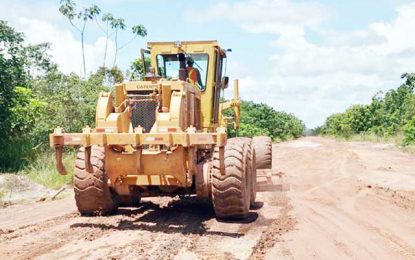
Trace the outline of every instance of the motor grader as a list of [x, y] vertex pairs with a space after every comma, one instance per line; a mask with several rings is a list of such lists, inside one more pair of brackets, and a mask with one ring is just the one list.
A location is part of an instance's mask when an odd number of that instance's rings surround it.
[[[56, 149], [57, 168], [60, 174], [65, 175], [66, 170], [62, 162], [63, 146], [80, 146], [75, 163], [74, 186], [76, 204], [81, 215], [110, 214], [120, 205], [139, 205], [141, 197], [166, 195], [170, 196], [193, 194], [211, 199], [215, 213], [218, 218], [243, 218], [247, 216], [250, 206], [254, 205], [256, 194], [256, 168], [271, 168], [271, 141], [269, 137], [242, 138], [227, 138], [227, 127], [239, 128], [240, 106], [238, 80], [234, 80], [234, 97], [229, 101], [223, 101], [223, 90], [227, 88], [229, 79], [225, 75], [227, 50], [221, 48], [216, 41], [185, 41], [181, 42], [148, 42], [148, 49], [141, 49], [143, 67], [145, 75], [142, 80], [125, 82], [114, 86], [112, 92], [100, 92], [97, 103], [95, 128], [85, 127], [81, 133], [67, 133], [61, 128], [56, 128], [50, 136], [50, 145]], [[190, 82], [186, 62], [191, 59], [198, 71], [200, 82]], [[223, 115], [226, 110], [232, 110], [232, 116]]]

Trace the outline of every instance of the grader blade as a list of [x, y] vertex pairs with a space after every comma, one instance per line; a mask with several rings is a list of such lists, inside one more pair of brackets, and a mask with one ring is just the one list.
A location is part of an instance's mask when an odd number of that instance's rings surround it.
[[260, 169], [262, 170], [257, 170], [257, 192], [268, 192], [285, 191], [289, 190], [289, 184], [285, 181], [284, 177], [284, 173], [275, 170], [269, 169]]

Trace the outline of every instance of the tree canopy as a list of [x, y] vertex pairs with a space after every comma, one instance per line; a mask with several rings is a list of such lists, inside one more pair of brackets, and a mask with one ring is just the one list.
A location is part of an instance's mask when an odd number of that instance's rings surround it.
[[414, 93], [415, 81], [415, 74], [406, 73], [401, 76], [405, 79], [405, 83], [400, 86], [396, 89], [392, 89], [384, 93], [380, 92], [373, 97], [371, 103], [367, 105], [354, 105], [348, 108], [345, 112], [332, 115], [328, 117], [320, 130], [322, 134], [345, 137], [347, 138], [353, 135], [368, 133], [380, 136], [392, 136], [400, 133], [404, 133], [404, 143], [413, 143], [415, 140], [415, 97]]
[[56, 126], [63, 126], [69, 131], [80, 131], [86, 125], [93, 126], [97, 96], [100, 91], [110, 89], [104, 85], [105, 80], [113, 82], [118, 82], [123, 80], [122, 72], [115, 68], [107, 71], [101, 69], [87, 79], [83, 79], [75, 74], [66, 75], [60, 72], [57, 66], [51, 62], [47, 52], [50, 44], [24, 45], [24, 35], [17, 32], [4, 21], [0, 21], [0, 132], [0, 145], [2, 149], [0, 155], [0, 170], [16, 170], [27, 164], [38, 154], [46, 149], [48, 144], [48, 135]]

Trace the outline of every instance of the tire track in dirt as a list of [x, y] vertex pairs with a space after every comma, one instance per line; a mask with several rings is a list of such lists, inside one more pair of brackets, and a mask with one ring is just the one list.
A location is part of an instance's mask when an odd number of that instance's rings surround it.
[[[411, 191], [407, 192], [398, 189], [408, 187], [407, 181], [414, 182], [415, 175], [410, 169], [415, 167], [415, 161], [406, 154], [394, 150], [380, 149], [373, 144], [345, 143], [319, 138], [308, 138], [292, 142], [296, 149], [291, 148], [290, 143], [278, 145], [285, 152], [278, 157], [288, 177], [290, 182], [295, 184], [288, 195], [292, 199], [293, 213], [299, 222], [294, 231], [284, 235], [282, 241], [269, 250], [267, 257], [304, 258], [330, 258], [335, 255], [341, 258], [373, 259], [415, 259], [415, 245], [413, 239], [415, 228], [413, 205], [415, 201]], [[315, 143], [319, 145], [305, 147], [300, 144]], [[289, 251], [292, 256], [284, 256], [283, 251]], [[407, 176], [412, 176], [412, 180]]]
[[193, 236], [191, 240], [190, 238], [190, 242], [186, 247], [186, 251], [192, 253], [196, 257], [200, 259], [212, 260], [213, 259], [226, 259], [228, 260], [233, 259], [237, 259], [232, 253], [228, 252], [224, 252], [217, 250], [212, 250], [212, 245], [217, 241], [221, 239], [221, 237], [209, 236]]
[[31, 224], [23, 226], [13, 229], [4, 229], [0, 231], [0, 243], [9, 240], [15, 239], [20, 237], [29, 235], [34, 233], [38, 233], [48, 229], [54, 226], [62, 224], [73, 218], [74, 218], [80, 215], [79, 214], [74, 212], [75, 213], [70, 213], [41, 222], [36, 224]]
[[[384, 239], [388, 242], [387, 244], [391, 249], [400, 254], [405, 256], [409, 259], [415, 256], [415, 249], [410, 245], [402, 240], [392, 233], [375, 226], [371, 223], [364, 219], [360, 217], [350, 213], [334, 205], [324, 203], [322, 206], [321, 202], [311, 200], [308, 202], [307, 209], [313, 213], [309, 215], [317, 216], [323, 219], [325, 223], [330, 223], [340, 229], [339, 230], [343, 229], [339, 224], [341, 219], [352, 221], [353, 224], [360, 227], [365, 230], [375, 233], [378, 238], [380, 237]], [[354, 257], [354, 255], [350, 253], [350, 250], [343, 250], [349, 257]], [[343, 242], [341, 248], [345, 249], [347, 247]], [[326, 226], [320, 226], [320, 230], [326, 229]], [[318, 225], [318, 223], [314, 222], [314, 225]], [[313, 221], [313, 218], [310, 218], [310, 221]], [[314, 210], [319, 208], [319, 211]], [[329, 206], [332, 209], [328, 209]], [[342, 223], [346, 223], [344, 220]]]
[[[71, 224], [80, 219], [79, 214], [75, 213], [73, 214], [69, 214], [62, 217], [46, 221], [46, 222], [20, 229], [12, 236], [5, 239], [1, 244], [0, 259], [10, 258], [15, 259], [32, 259], [36, 257], [50, 252], [61, 247], [66, 244], [84, 240], [92, 241], [110, 232], [96, 229], [81, 230], [71, 227]], [[17, 247], [20, 250], [16, 250]]]
[[258, 194], [258, 202], [247, 221], [223, 222], [215, 220], [212, 206], [208, 201], [194, 197], [176, 198], [145, 198], [139, 208], [120, 208], [116, 214], [103, 217], [81, 217], [73, 211], [73, 200], [49, 203], [16, 207], [19, 216], [13, 222], [13, 209], [0, 209], [0, 259], [195, 259], [277, 259], [328, 258], [333, 257], [367, 259], [373, 258], [406, 259], [415, 259], [415, 242], [412, 237], [415, 232], [415, 193], [411, 185], [415, 166], [415, 157], [368, 144], [341, 143], [321, 138], [304, 138], [296, 141], [274, 145], [274, 170], [284, 173], [282, 181], [290, 184], [291, 190]]
[[[278, 203], [279, 206], [281, 206], [280, 214], [277, 219], [271, 222], [267, 228], [262, 234], [259, 240], [254, 247], [250, 257], [252, 259], [264, 259], [266, 254], [268, 250], [275, 246], [275, 244], [279, 242], [284, 234], [294, 230], [297, 221], [293, 215], [291, 214], [292, 206], [289, 202], [289, 199], [283, 194], [279, 194], [278, 199], [273, 203]], [[290, 257], [290, 253], [286, 251], [285, 255]]]

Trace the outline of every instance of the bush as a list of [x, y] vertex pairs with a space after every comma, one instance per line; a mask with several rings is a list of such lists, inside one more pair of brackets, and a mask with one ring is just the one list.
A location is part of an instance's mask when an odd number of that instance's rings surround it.
[[244, 136], [249, 137], [261, 135], [265, 135], [269, 136], [274, 140], [285, 140], [299, 137], [303, 134], [305, 127], [304, 123], [293, 115], [287, 113], [274, 110], [273, 108], [265, 104], [258, 104], [251, 101], [241, 101], [241, 112], [240, 127], [237, 133], [233, 128], [229, 128], [229, 136]]
[[403, 141], [405, 145], [415, 143], [415, 115], [411, 120], [407, 122], [403, 128], [404, 135], [404, 139]]
[[35, 71], [41, 75], [50, 68], [49, 56], [44, 53], [49, 48], [49, 44], [29, 45], [27, 46], [23, 45], [24, 39], [24, 35], [17, 32], [4, 21], [0, 21], [0, 45], [1, 47], [0, 58], [0, 145], [2, 148], [0, 155], [0, 171], [19, 169], [26, 161], [31, 160], [33, 143], [33, 129], [37, 123], [41, 120], [39, 115], [43, 113], [45, 108], [45, 103], [38, 99], [36, 95], [30, 88], [33, 77], [30, 72]]
[[109, 88], [102, 85], [106, 75], [99, 71], [85, 80], [74, 74], [69, 75], [65, 75], [59, 72], [55, 66], [49, 72], [44, 75], [32, 80], [30, 88], [24, 87], [15, 87], [9, 113], [8, 119], [10, 123], [10, 132], [0, 139], [0, 145], [8, 148], [0, 154], [0, 171], [16, 171], [20, 170], [48, 150], [48, 135], [57, 127], [65, 127], [66, 132], [81, 132], [82, 128], [88, 125], [94, 128], [95, 122], [95, 112], [97, 99], [100, 92], [109, 90]]

